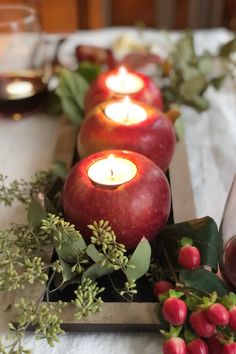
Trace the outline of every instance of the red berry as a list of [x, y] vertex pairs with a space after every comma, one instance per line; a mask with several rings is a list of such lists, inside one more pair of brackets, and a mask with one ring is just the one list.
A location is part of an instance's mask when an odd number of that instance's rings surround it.
[[219, 325], [224, 326], [228, 324], [229, 320], [229, 314], [227, 310], [222, 304], [216, 303], [212, 305], [206, 310], [206, 314], [208, 318], [208, 319], [216, 325]]
[[236, 331], [236, 306], [233, 307], [233, 308], [229, 310], [229, 327], [234, 331]]
[[209, 354], [220, 354], [222, 353], [223, 345], [219, 342], [218, 338], [214, 335], [213, 336], [207, 339], [208, 348], [209, 350]]
[[166, 321], [175, 326], [179, 326], [183, 324], [185, 321], [187, 314], [187, 307], [184, 301], [176, 297], [170, 297], [164, 301], [164, 304], [162, 309], [163, 317], [164, 317]]
[[169, 282], [164, 280], [160, 280], [162, 281], [159, 281], [154, 284], [154, 288], [153, 290], [154, 296], [158, 298], [159, 295], [162, 294], [163, 294], [170, 290], [170, 289], [174, 289], [174, 286]]
[[187, 245], [180, 248], [178, 256], [178, 263], [179, 263], [181, 267], [188, 269], [195, 269], [199, 268], [200, 264], [200, 253], [197, 247], [189, 245]]
[[206, 311], [201, 309], [199, 309], [191, 314], [189, 320], [190, 318], [190, 323], [193, 329], [198, 336], [203, 337], [211, 337], [215, 331], [215, 324], [214, 324], [211, 322], [209, 320], [206, 315]]
[[186, 345], [183, 339], [178, 337], [177, 338], [173, 337], [164, 342], [163, 345], [163, 353], [166, 354], [186, 354]]
[[224, 354], [236, 354], [236, 343], [234, 342], [232, 343], [231, 343], [224, 345], [221, 353]]
[[194, 339], [187, 345], [187, 349], [189, 354], [208, 354], [209, 352], [207, 344], [202, 339], [198, 338], [195, 339]]

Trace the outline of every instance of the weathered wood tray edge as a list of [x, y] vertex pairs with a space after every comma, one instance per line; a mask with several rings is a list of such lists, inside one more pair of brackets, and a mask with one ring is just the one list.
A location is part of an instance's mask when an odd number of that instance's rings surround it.
[[[62, 321], [62, 328], [67, 331], [94, 331], [98, 332], [131, 331], [158, 331], [159, 327], [159, 322], [157, 314], [157, 302], [122, 303], [111, 302], [107, 303], [103, 303], [101, 311], [81, 320], [77, 320], [74, 316], [75, 307], [69, 303], [64, 308], [61, 315]], [[174, 222], [179, 222], [195, 218], [195, 209], [187, 156], [184, 140], [177, 143], [175, 154], [169, 169], [169, 174], [171, 186], [173, 212]], [[63, 160], [69, 168], [71, 166], [75, 143], [76, 133], [74, 126], [66, 117], [62, 117], [60, 124], [58, 140], [54, 156], [55, 160]], [[21, 297], [26, 297], [30, 294], [30, 300], [37, 300], [44, 289], [43, 285], [38, 283], [33, 286], [27, 286], [24, 291], [20, 290], [10, 294], [6, 293], [0, 293], [0, 312], [4, 313], [1, 317], [3, 320], [15, 322], [16, 316], [14, 304], [18, 302]], [[49, 248], [44, 258], [45, 263], [50, 262], [53, 249]]]

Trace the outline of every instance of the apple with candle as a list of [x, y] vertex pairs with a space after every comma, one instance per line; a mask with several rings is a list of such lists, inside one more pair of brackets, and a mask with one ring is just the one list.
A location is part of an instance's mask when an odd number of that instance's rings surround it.
[[164, 171], [166, 171], [174, 154], [176, 139], [173, 125], [169, 118], [162, 112], [149, 105], [132, 100], [127, 95], [124, 99], [113, 99], [102, 103], [89, 112], [82, 124], [78, 137], [78, 148], [79, 156], [82, 158], [96, 152], [111, 149], [124, 149], [141, 153], [150, 159]]
[[166, 222], [169, 216], [171, 203], [170, 188], [167, 180], [164, 174], [159, 167], [154, 164], [151, 160], [140, 154], [134, 152], [118, 150], [110, 150], [96, 153], [79, 161], [68, 174], [63, 191], [63, 206], [66, 219], [75, 225], [77, 229], [81, 231], [82, 235], [89, 238], [92, 235], [87, 226], [95, 221], [104, 220], [108, 220], [117, 237], [118, 242], [123, 243], [127, 249], [135, 248], [143, 236], [150, 240], [155, 236]]
[[160, 90], [151, 78], [135, 71], [127, 70], [123, 67], [119, 67], [118, 69], [113, 70], [102, 73], [91, 85], [89, 89], [85, 98], [85, 112], [88, 113], [92, 108], [96, 106], [100, 103], [109, 99], [114, 98], [120, 98], [127, 95], [138, 101], [146, 103], [152, 105], [157, 108], [161, 110], [163, 109], [163, 102], [162, 95]]

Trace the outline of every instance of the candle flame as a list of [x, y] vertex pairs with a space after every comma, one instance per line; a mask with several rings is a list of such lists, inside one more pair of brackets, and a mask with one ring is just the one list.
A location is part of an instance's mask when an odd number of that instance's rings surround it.
[[119, 67], [118, 71], [118, 75], [121, 79], [125, 79], [125, 77], [127, 74], [127, 70], [124, 66], [120, 66], [122, 67]]

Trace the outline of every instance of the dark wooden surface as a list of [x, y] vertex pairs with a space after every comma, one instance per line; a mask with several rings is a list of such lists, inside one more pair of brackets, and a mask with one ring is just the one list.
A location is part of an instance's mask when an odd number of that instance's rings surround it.
[[149, 0], [147, 1], [141, 0], [44, 0], [0, 0], [0, 4], [7, 3], [19, 3], [35, 7], [39, 13], [44, 32], [70, 32], [81, 29], [91, 29], [100, 28], [108, 26], [117, 26], [124, 25], [131, 26], [139, 22], [143, 22], [147, 26], [157, 28], [176, 29], [193, 28], [203, 28], [226, 27], [236, 31], [236, 0]]

